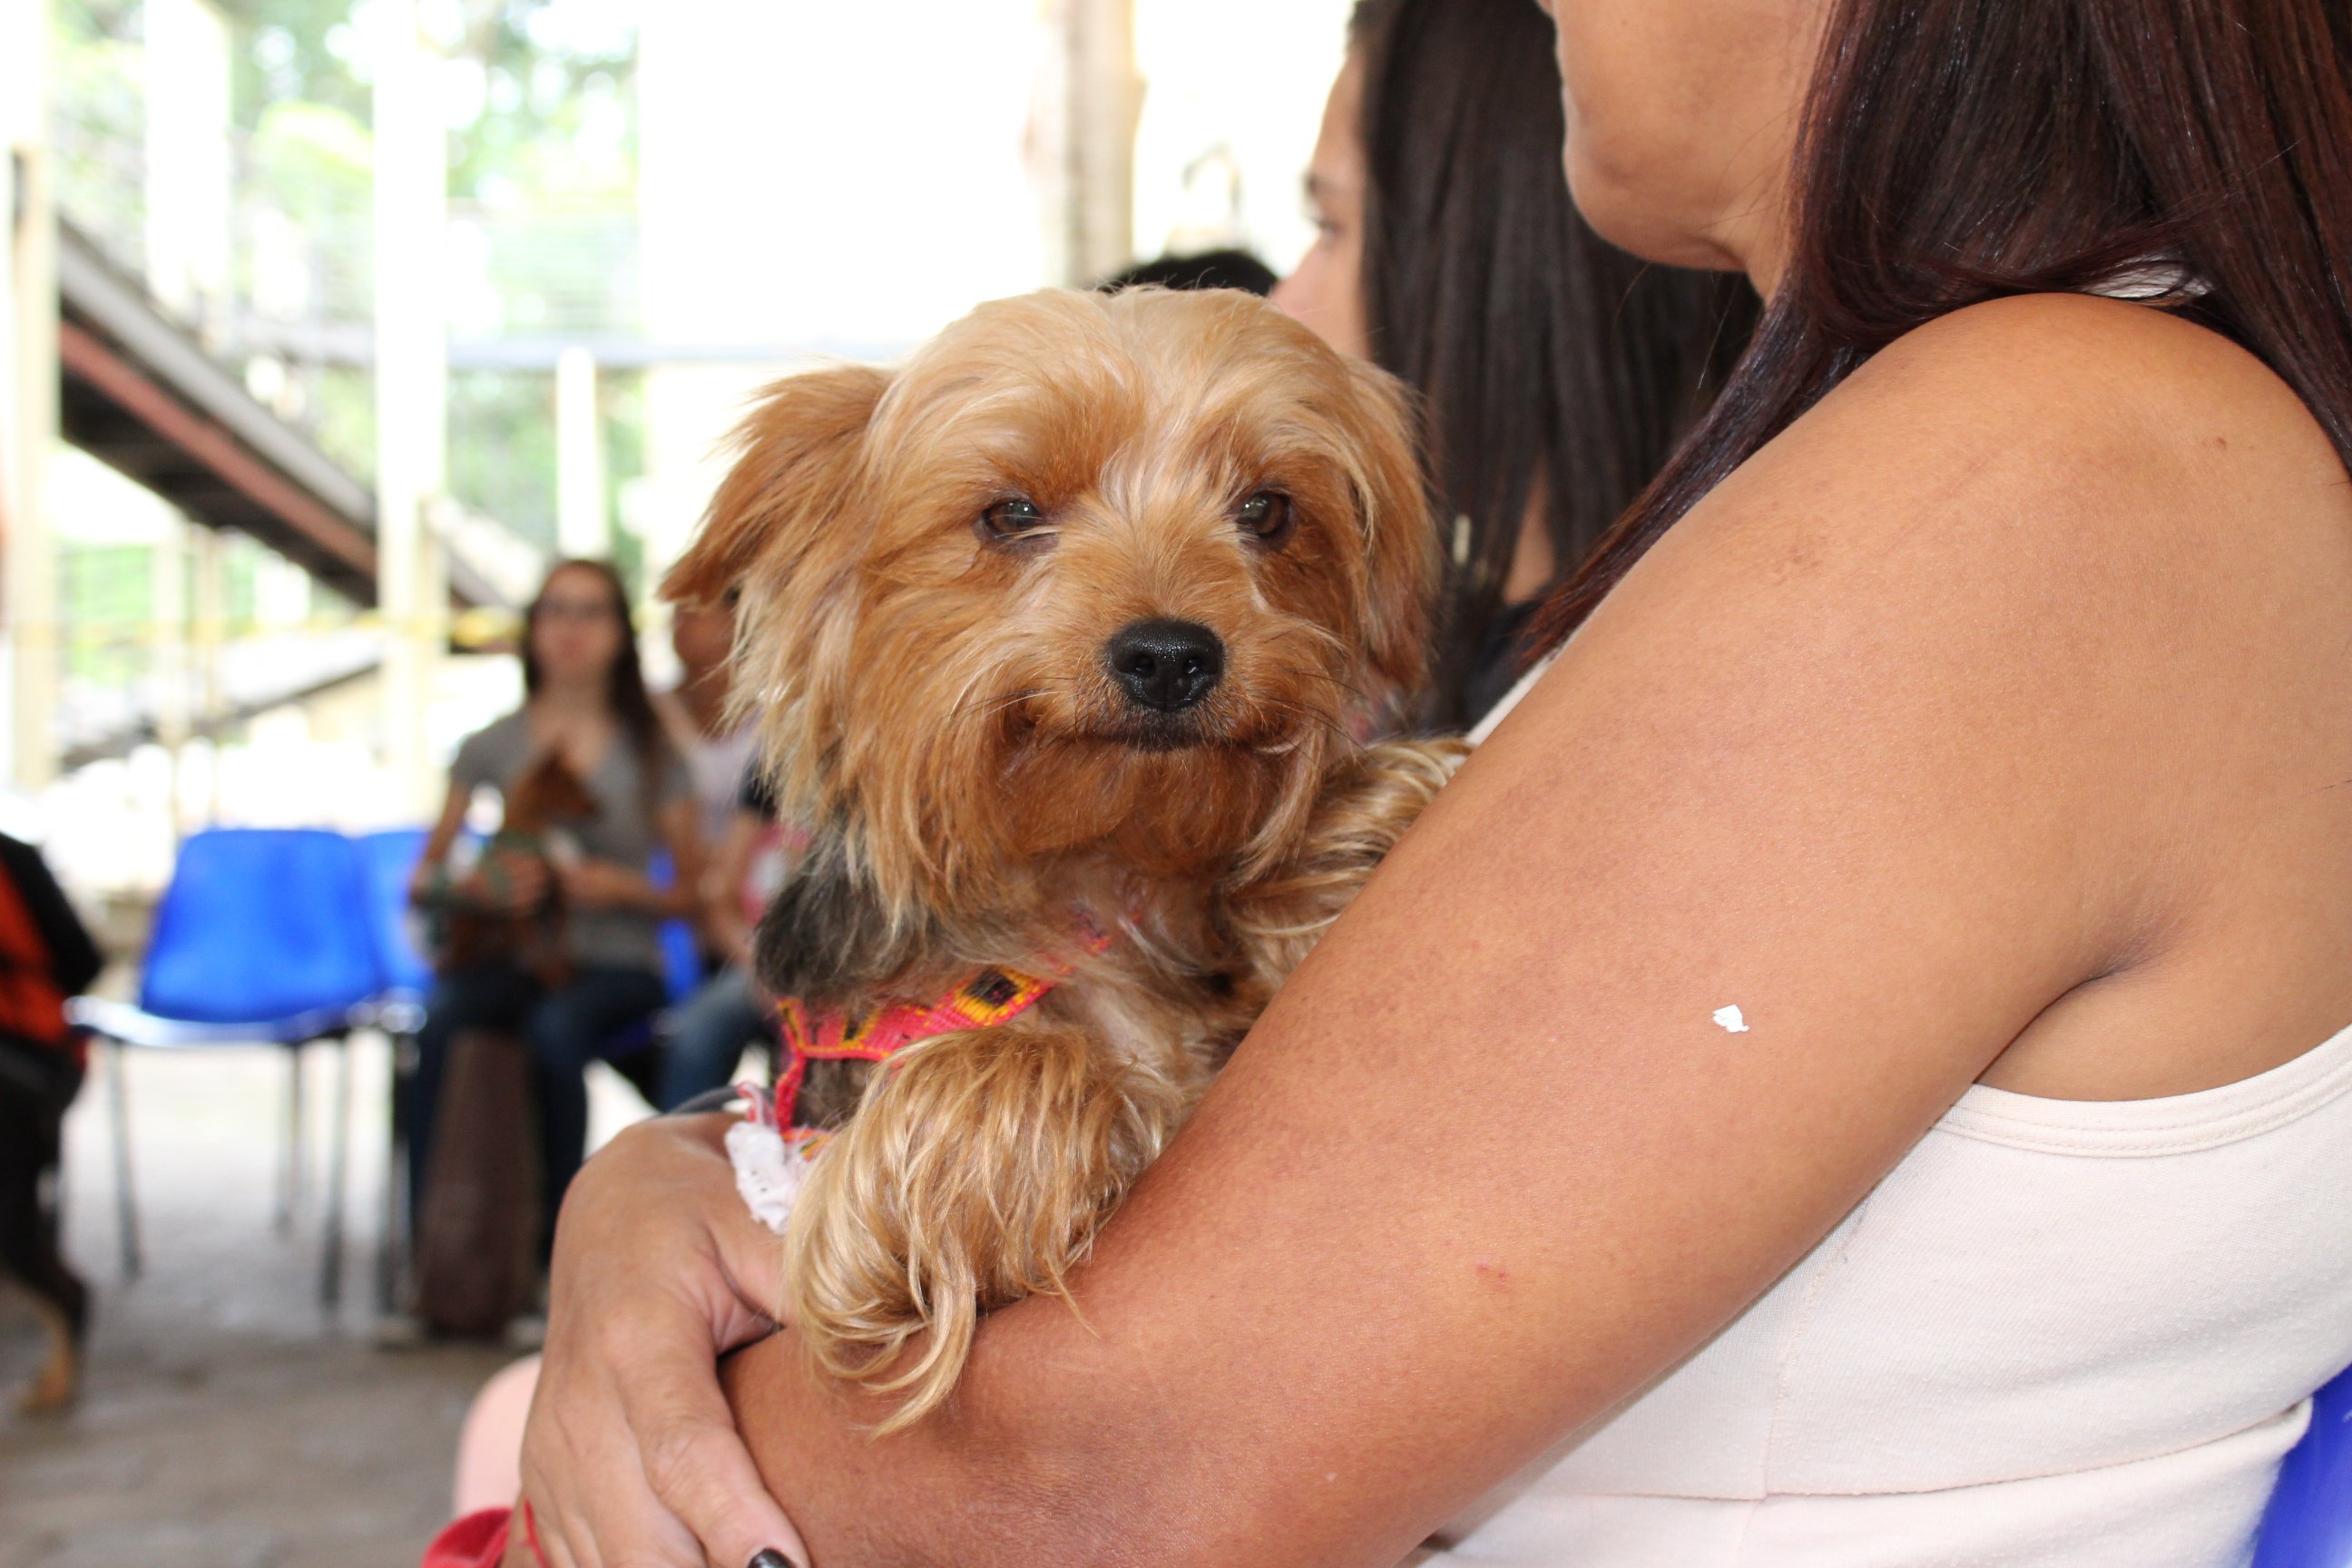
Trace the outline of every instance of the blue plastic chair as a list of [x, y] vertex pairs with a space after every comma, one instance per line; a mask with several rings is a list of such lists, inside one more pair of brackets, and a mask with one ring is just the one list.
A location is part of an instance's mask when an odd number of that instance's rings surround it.
[[681, 919], [674, 919], [665, 921], [659, 931], [665, 963], [665, 977], [669, 1006], [676, 1008], [692, 997], [705, 977], [702, 952], [692, 923]]
[[[70, 1003], [68, 1016], [108, 1042], [120, 1234], [125, 1277], [137, 1278], [142, 1263], [131, 1182], [123, 1049], [267, 1045], [285, 1047], [289, 1064], [285, 1154], [278, 1224], [289, 1228], [303, 1183], [302, 1049], [313, 1041], [343, 1041], [385, 987], [378, 951], [367, 915], [367, 883], [353, 843], [337, 833], [310, 829], [214, 829], [196, 834], [184, 842], [154, 921], [135, 1005], [84, 997]], [[348, 1052], [340, 1053], [320, 1293], [330, 1308], [339, 1300], [350, 1092]]]
[[434, 975], [430, 961], [416, 944], [415, 925], [410, 917], [409, 883], [430, 835], [425, 827], [405, 827], [369, 833], [355, 839], [367, 885], [372, 937], [377, 952], [380, 972], [387, 990], [394, 994], [421, 995], [430, 989]]
[[2347, 1370], [2320, 1390], [2315, 1398], [2307, 1433], [2284, 1459], [2262, 1525], [2253, 1568], [2352, 1568], [2352, 1370]]

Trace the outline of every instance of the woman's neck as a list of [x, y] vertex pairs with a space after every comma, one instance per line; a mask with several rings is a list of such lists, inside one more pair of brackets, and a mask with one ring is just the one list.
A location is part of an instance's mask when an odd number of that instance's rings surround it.
[[587, 681], [546, 681], [531, 695], [528, 705], [531, 712], [541, 719], [567, 726], [608, 721], [614, 717], [603, 680]]

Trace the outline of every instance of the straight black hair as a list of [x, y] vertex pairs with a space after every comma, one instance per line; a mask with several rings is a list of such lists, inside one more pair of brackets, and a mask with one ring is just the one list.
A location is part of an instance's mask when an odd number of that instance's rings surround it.
[[1792, 172], [1793, 257], [1752, 347], [1713, 409], [1584, 569], [1546, 605], [1536, 641], [1557, 647], [1667, 529], [1726, 477], [1882, 347], [1947, 312], [2006, 295], [2087, 289], [2157, 265], [2194, 281], [2177, 308], [2252, 352], [2301, 396], [2348, 467], [2352, 461], [2352, 8], [2334, 0], [1840, 0], [1829, 19]]
[[1465, 689], [1505, 614], [1502, 594], [1531, 499], [1538, 495], [1559, 576], [1573, 573], [1658, 468], [1722, 383], [1755, 322], [1757, 301], [1745, 278], [1653, 267], [1603, 241], [1574, 209], [1560, 161], [1565, 125], [1550, 25], [1530, 0], [1360, 0], [1349, 23], [1351, 51], [1362, 73], [1361, 133], [1367, 170], [1362, 288], [1372, 357], [1422, 394], [1432, 477], [1448, 565], [1427, 721], [1449, 728], [1475, 718]]
[[1181, 290], [1235, 289], [1263, 297], [1270, 293], [1278, 280], [1273, 270], [1254, 254], [1243, 249], [1224, 248], [1192, 253], [1171, 253], [1135, 263], [1096, 284], [1097, 291], [1110, 293], [1132, 287], [1157, 286]]

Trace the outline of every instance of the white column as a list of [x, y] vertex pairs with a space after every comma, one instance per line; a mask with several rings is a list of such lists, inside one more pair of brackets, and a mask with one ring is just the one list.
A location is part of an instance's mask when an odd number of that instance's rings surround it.
[[[194, 582], [192, 631], [194, 705], [197, 723], [207, 731], [205, 795], [196, 815], [201, 825], [213, 826], [222, 820], [225, 734], [222, 720], [227, 702], [222, 670], [227, 635], [227, 604], [224, 535], [216, 529], [195, 525], [188, 530], [193, 544]], [[173, 769], [175, 814], [182, 810], [183, 769]]]
[[0, 605], [5, 605], [8, 777], [18, 788], [32, 791], [48, 783], [56, 772], [54, 721], [59, 664], [55, 544], [48, 508], [47, 469], [58, 430], [58, 385], [56, 224], [47, 134], [49, 6], [47, 0], [5, 0], [0, 8], [0, 223], [10, 224], [0, 239]]
[[1142, 101], [1142, 81], [1136, 62], [1134, 0], [1052, 0], [1055, 48], [1039, 75], [1038, 151], [1041, 196], [1045, 203], [1049, 242], [1065, 284], [1083, 288], [1126, 266], [1133, 258], [1135, 137]]
[[180, 318], [201, 326], [207, 340], [217, 343], [226, 326], [230, 285], [232, 168], [230, 140], [230, 30], [214, 0], [145, 0], [145, 233], [149, 289], [158, 301]]
[[156, 696], [157, 734], [169, 760], [171, 817], [175, 845], [185, 820], [181, 805], [183, 754], [192, 730], [191, 671], [194, 665], [190, 637], [188, 591], [190, 537], [195, 526], [174, 515], [153, 547], [151, 562], [151, 620], [154, 631], [150, 663]]
[[434, 782], [426, 752], [425, 714], [447, 616], [438, 539], [425, 517], [446, 486], [446, 346], [443, 296], [447, 160], [446, 129], [435, 89], [438, 58], [421, 31], [417, 0], [378, 0], [373, 55], [376, 452], [380, 607], [386, 632], [383, 685], [387, 760], [397, 798], [419, 816], [431, 808]]
[[598, 373], [590, 351], [576, 345], [561, 353], [555, 373], [555, 416], [559, 553], [564, 557], [603, 559], [611, 555], [612, 542], [606, 507], [605, 468], [598, 407]]

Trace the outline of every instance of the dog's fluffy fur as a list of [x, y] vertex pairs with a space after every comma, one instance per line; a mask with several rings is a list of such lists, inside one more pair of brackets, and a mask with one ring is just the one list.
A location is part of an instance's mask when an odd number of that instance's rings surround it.
[[[1437, 558], [1403, 395], [1385, 374], [1343, 358], [1254, 297], [1138, 290], [1109, 297], [1048, 291], [982, 307], [898, 370], [829, 368], [776, 384], [739, 433], [739, 458], [667, 591], [687, 600], [740, 591], [738, 692], [757, 712], [782, 811], [814, 828], [812, 851], [760, 926], [756, 968], [772, 991], [842, 1014], [937, 999], [982, 965], [1073, 971], [1034, 1009], [999, 1026], [913, 1045], [882, 1068], [822, 1062], [802, 1095], [803, 1121], [841, 1128], [814, 1167], [786, 1239], [790, 1313], [825, 1371], [904, 1395], [887, 1426], [914, 1421], [950, 1392], [981, 1313], [1030, 1293], [1057, 1292], [1104, 1218], [1171, 1135], [1266, 999], [1458, 762], [1454, 744], [1355, 744], [1349, 728], [1410, 697], [1422, 680]], [[1121, 629], [1155, 619], [1206, 626], [1223, 647], [1223, 676], [1197, 704], [1166, 712], [1123, 689], [1106, 649]], [[1087, 957], [1073, 938], [1082, 918], [1113, 934], [1108, 951]]]
[[546, 871], [546, 890], [528, 910], [509, 911], [460, 905], [449, 910], [438, 949], [437, 964], [444, 973], [462, 973], [493, 963], [504, 963], [534, 975], [550, 987], [562, 985], [571, 977], [572, 963], [565, 943], [563, 904], [552, 850], [554, 835], [596, 816], [598, 805], [583, 780], [557, 751], [550, 751], [524, 770], [506, 794], [501, 826], [484, 847], [482, 861], [487, 866], [503, 859], [536, 859]]

